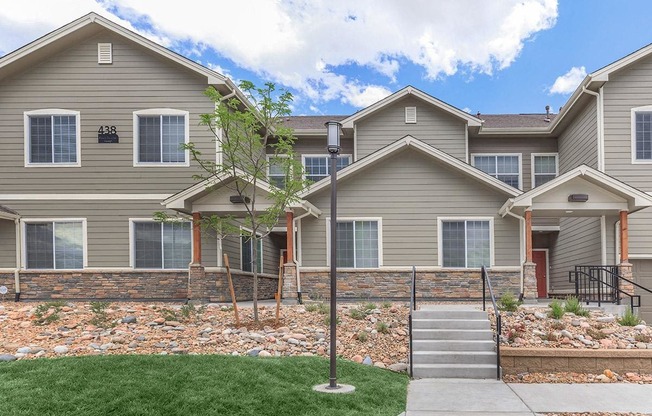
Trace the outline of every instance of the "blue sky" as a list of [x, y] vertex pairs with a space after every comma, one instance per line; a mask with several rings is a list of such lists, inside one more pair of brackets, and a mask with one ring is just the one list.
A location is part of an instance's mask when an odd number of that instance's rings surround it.
[[[294, 114], [350, 114], [407, 85], [411, 85], [470, 113], [542, 113], [547, 104], [556, 112], [584, 76], [652, 42], [652, 9], [647, 0], [458, 0], [454, 1], [414, 0], [229, 0], [186, 0], [182, 2], [166, 0], [58, 0], [54, 9], [50, 0], [0, 0], [0, 55], [5, 54], [91, 11], [95, 11], [235, 80], [272, 81], [294, 93]], [[43, 14], [33, 10], [49, 10]]]

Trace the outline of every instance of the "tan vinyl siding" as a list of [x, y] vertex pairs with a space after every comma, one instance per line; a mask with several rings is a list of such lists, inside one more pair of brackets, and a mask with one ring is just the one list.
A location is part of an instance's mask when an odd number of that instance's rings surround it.
[[[277, 275], [280, 259], [280, 249], [284, 244], [281, 238], [273, 234], [271, 234], [263, 238], [263, 273]], [[241, 269], [241, 238], [236, 236], [230, 236], [223, 239], [222, 246], [223, 253], [228, 254], [230, 267], [233, 269]]]
[[[492, 217], [494, 221], [494, 239], [495, 264], [499, 266], [519, 266], [519, 223], [512, 217], [502, 218], [497, 213], [507, 196], [469, 177], [415, 151], [406, 149], [338, 183], [338, 217], [382, 217], [383, 267], [419, 265], [417, 266], [437, 266], [437, 217]], [[326, 266], [326, 220], [329, 216], [330, 192], [328, 188], [307, 199], [323, 211], [321, 218], [307, 217], [301, 220], [302, 266], [315, 267]]]
[[556, 238], [552, 237], [552, 244], [550, 256], [551, 265], [550, 282], [550, 292], [560, 291], [567, 292], [575, 288], [568, 280], [568, 272], [574, 269], [574, 265], [601, 265], [601, 246], [600, 217], [593, 218], [560, 218], [560, 225], [561, 229]]
[[632, 108], [652, 105], [652, 58], [646, 58], [627, 68], [610, 76], [610, 80], [604, 86], [605, 147], [605, 169], [606, 173], [644, 191], [652, 191], [652, 164], [632, 164], [631, 112]]
[[551, 138], [506, 137], [501, 138], [487, 137], [476, 137], [469, 139], [469, 151], [470, 155], [469, 162], [472, 163], [471, 155], [480, 153], [485, 154], [521, 154], [521, 175], [524, 192], [531, 189], [532, 180], [531, 173], [532, 161], [531, 157], [532, 153], [557, 153], [557, 138]]
[[230, 236], [222, 239], [222, 252], [228, 255], [229, 264], [232, 269], [241, 269], [241, 260], [240, 241], [239, 237], [234, 237]]
[[652, 208], [646, 209], [629, 215], [628, 222], [629, 230], [628, 234], [629, 238], [629, 254], [635, 256], [650, 258], [652, 259]]
[[558, 138], [559, 162], [559, 174], [562, 174], [582, 164], [597, 168], [597, 130], [596, 99], [592, 98], [588, 103], [565, 129]]
[[620, 261], [619, 255], [616, 251], [616, 238], [619, 238], [620, 234], [615, 228], [616, 223], [618, 219], [616, 216], [606, 216], [605, 220], [606, 228], [606, 255], [607, 253], [606, 262], [607, 264], [612, 265], [618, 264]]
[[[192, 175], [198, 168], [178, 167], [133, 167], [133, 111], [155, 108], [168, 108], [189, 111], [190, 140], [196, 143], [206, 157], [214, 157], [215, 145], [207, 128], [199, 125], [199, 115], [213, 110], [213, 104], [202, 93], [207, 87], [206, 79], [152, 53], [115, 34], [104, 31], [11, 77], [0, 80], [0, 140], [3, 144], [3, 150], [0, 154], [0, 180], [3, 184], [2, 193], [72, 193], [94, 193], [113, 192], [174, 193], [192, 184]], [[56, 108], [80, 111], [81, 127], [81, 167], [24, 167], [24, 130], [23, 111]], [[119, 137], [119, 144], [99, 144], [97, 137], [99, 126], [116, 126]], [[111, 42], [113, 46], [113, 65], [99, 65], [97, 61], [97, 42]]]
[[15, 231], [16, 227], [14, 221], [0, 219], [0, 268], [16, 268], [16, 257], [15, 246], [16, 248]]
[[[466, 123], [414, 97], [407, 97], [390, 106], [375, 113], [357, 123], [357, 159], [360, 159], [397, 140], [407, 135], [411, 135], [463, 161], [466, 161], [466, 141], [465, 137]], [[417, 106], [417, 124], [405, 124], [405, 107]]]
[[[11, 206], [20, 212], [23, 219], [38, 218], [87, 218], [87, 242], [88, 268], [100, 267], [107, 268], [128, 268], [130, 243], [129, 228], [129, 218], [135, 218], [142, 219], [151, 218], [154, 212], [163, 210], [159, 202], [149, 201], [11, 201]], [[217, 265], [216, 258], [217, 247], [216, 240], [212, 235], [205, 235], [202, 241], [202, 261], [206, 267], [213, 267]], [[13, 231], [2, 228], [0, 236], [3, 240], [8, 235], [13, 235]], [[10, 260], [8, 265], [2, 264], [0, 267], [14, 267], [15, 261]]]

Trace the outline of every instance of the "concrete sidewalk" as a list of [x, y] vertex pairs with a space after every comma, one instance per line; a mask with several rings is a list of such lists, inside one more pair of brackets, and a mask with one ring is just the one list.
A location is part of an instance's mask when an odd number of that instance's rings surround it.
[[491, 416], [531, 416], [544, 413], [561, 412], [593, 412], [652, 413], [652, 385], [620, 383], [606, 384], [525, 384], [515, 383], [507, 384], [501, 381], [489, 380], [444, 379], [423, 379], [410, 381], [408, 389], [406, 416], [436, 416], [447, 415], [476, 416], [480, 415]]

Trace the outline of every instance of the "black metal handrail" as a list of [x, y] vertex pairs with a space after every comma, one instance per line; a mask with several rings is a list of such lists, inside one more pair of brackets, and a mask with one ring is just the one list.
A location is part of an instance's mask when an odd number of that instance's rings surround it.
[[500, 339], [502, 332], [501, 314], [497, 306], [495, 297], [489, 276], [484, 265], [483, 265], [481, 269], [482, 286], [483, 311], [486, 311], [486, 289], [488, 286], [491, 300], [493, 305], [495, 318], [496, 318], [496, 362], [497, 380], [501, 380], [501, 370], [500, 366], [501, 362], [500, 353]]
[[[652, 294], [652, 290], [638, 284], [622, 276], [618, 272], [618, 266], [575, 266], [575, 270], [569, 272], [569, 282], [575, 283], [575, 294], [578, 299], [586, 302], [587, 304], [592, 301], [598, 303], [598, 307], [603, 302], [620, 304], [622, 295], [629, 297], [630, 307], [633, 313], [636, 308], [640, 307], [640, 295], [631, 294], [621, 289], [620, 280], [624, 281], [640, 289]], [[607, 280], [603, 277], [607, 275]]]
[[410, 299], [410, 308], [408, 320], [409, 338], [409, 365], [410, 377], [414, 376], [413, 375], [413, 344], [412, 325], [413, 313], [416, 309], [416, 288], [415, 284], [416, 280], [416, 268], [414, 265], [412, 268], [411, 286]]

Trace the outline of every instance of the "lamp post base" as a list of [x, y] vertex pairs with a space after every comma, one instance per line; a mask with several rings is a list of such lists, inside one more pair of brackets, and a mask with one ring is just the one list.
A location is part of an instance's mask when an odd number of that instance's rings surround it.
[[325, 393], [340, 394], [349, 394], [355, 392], [355, 387], [351, 385], [343, 384], [337, 384], [336, 387], [330, 387], [330, 383], [325, 383], [327, 384], [322, 384], [313, 386], [313, 390], [317, 392]]

